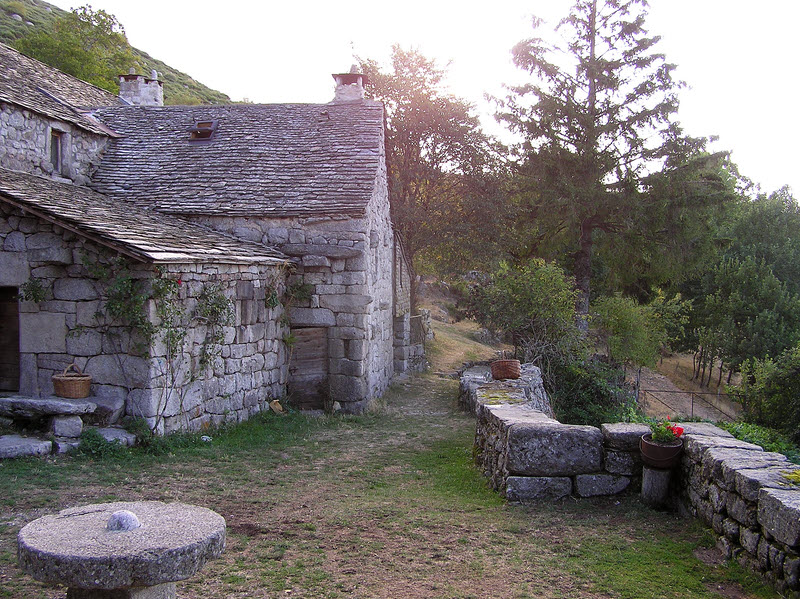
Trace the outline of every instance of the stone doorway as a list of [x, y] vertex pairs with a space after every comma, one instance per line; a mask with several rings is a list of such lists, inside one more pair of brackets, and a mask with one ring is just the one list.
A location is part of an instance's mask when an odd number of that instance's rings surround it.
[[19, 328], [19, 312], [18, 287], [0, 287], [0, 391], [19, 391], [20, 373]]
[[306, 328], [295, 328], [291, 331], [295, 340], [291, 352], [291, 356], [289, 364], [289, 375], [288, 390], [290, 403], [296, 408], [304, 410], [324, 409], [329, 399], [328, 364], [328, 329], [324, 327], [308, 327]]

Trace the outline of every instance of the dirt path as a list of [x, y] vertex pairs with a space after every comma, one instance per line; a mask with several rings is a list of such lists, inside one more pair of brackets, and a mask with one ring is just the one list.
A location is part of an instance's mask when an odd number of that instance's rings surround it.
[[687, 416], [715, 421], [731, 421], [737, 418], [741, 409], [731, 402], [722, 394], [687, 392], [677, 386], [668, 378], [664, 375], [644, 367], [641, 374], [639, 401], [647, 416], [660, 417], [668, 416], [673, 419], [678, 419], [682, 416]]

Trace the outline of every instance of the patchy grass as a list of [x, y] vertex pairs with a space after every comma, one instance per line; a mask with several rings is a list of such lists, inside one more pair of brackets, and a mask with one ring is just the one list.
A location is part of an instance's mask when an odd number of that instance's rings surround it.
[[27, 521], [66, 507], [104, 501], [153, 499], [205, 505], [225, 516], [228, 527], [228, 544], [223, 557], [206, 565], [199, 575], [178, 584], [178, 596], [222, 598], [280, 597], [337, 598], [596, 598], [777, 597], [750, 575], [720, 561], [707, 563], [694, 556], [698, 550], [708, 551], [709, 535], [693, 521], [645, 509], [635, 496], [537, 504], [529, 507], [509, 505], [490, 489], [471, 461], [475, 421], [456, 409], [457, 382], [422, 375], [392, 387], [379, 409], [363, 416], [311, 418], [295, 413], [283, 417], [270, 414], [214, 433], [212, 443], [180, 443], [157, 455], [138, 449], [108, 456], [78, 455], [56, 459], [5, 461], [0, 467], [0, 597], [62, 599], [65, 591], [35, 582], [16, 568], [16, 533]]

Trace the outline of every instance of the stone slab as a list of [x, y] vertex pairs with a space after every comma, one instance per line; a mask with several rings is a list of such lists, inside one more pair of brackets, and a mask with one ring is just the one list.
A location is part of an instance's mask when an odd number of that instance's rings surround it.
[[518, 423], [511, 426], [508, 432], [508, 461], [507, 468], [510, 474], [530, 476], [568, 476], [593, 473], [600, 471], [603, 463], [602, 435], [599, 429], [591, 426], [567, 425], [550, 422], [540, 423]]
[[[206, 508], [180, 503], [144, 502], [119, 502], [81, 506], [37, 519], [21, 529], [18, 535], [18, 558], [20, 567], [37, 580], [83, 589], [117, 589], [152, 586], [186, 579], [195, 574], [208, 560], [218, 557], [224, 550], [226, 533], [225, 520], [218, 514]], [[131, 531], [109, 531], [106, 526], [111, 514], [121, 510], [128, 510], [136, 515], [142, 526]]]
[[20, 313], [19, 317], [20, 335], [20, 343], [19, 347], [21, 353], [66, 353], [66, 337], [67, 333], [66, 322], [66, 314], [60, 313], [36, 312], [38, 313]]
[[35, 398], [15, 396], [0, 397], [0, 415], [16, 418], [34, 418], [43, 416], [72, 415], [77, 415], [95, 412], [96, 403], [80, 399], [71, 399], [50, 397], [42, 398]]
[[650, 432], [650, 428], [648, 425], [639, 423], [611, 423], [601, 425], [600, 429], [603, 435], [604, 443], [608, 448], [626, 451], [639, 451], [639, 443], [642, 436]]
[[18, 435], [5, 435], [0, 437], [0, 459], [36, 456], [49, 455], [52, 450], [52, 442], [39, 439], [23, 437]]
[[630, 484], [630, 478], [626, 476], [607, 474], [585, 474], [575, 476], [575, 493], [581, 497], [587, 497], [605, 495], [614, 495], [623, 492]]
[[136, 443], [136, 436], [122, 428], [114, 427], [104, 427], [96, 429], [106, 441], [113, 442], [118, 442], [122, 445], [130, 447], [134, 446]]
[[794, 490], [784, 490], [763, 488], [759, 491], [758, 504], [758, 522], [772, 535], [779, 541], [790, 546], [800, 546], [800, 491]]
[[27, 281], [30, 275], [26, 254], [18, 252], [0, 252], [0, 286], [18, 287]]
[[353, 258], [361, 256], [364, 253], [360, 250], [349, 247], [325, 244], [307, 244], [294, 243], [290, 244], [285, 244], [280, 247], [282, 252], [290, 256], [303, 256], [307, 255], [322, 256], [330, 258]]
[[516, 501], [523, 502], [541, 500], [551, 500], [560, 499], [571, 494], [572, 490], [572, 480], [568, 477], [531, 477], [509, 476], [506, 481], [506, 498], [510, 501]]
[[765, 468], [761, 467], [752, 469], [746, 468], [735, 471], [733, 479], [733, 485], [735, 490], [744, 499], [751, 502], [756, 502], [758, 499], [758, 494], [761, 488], [771, 488], [784, 489], [788, 486], [794, 488], [798, 487], [789, 484], [783, 474], [790, 472], [795, 469], [781, 466], [773, 466]]
[[56, 416], [51, 419], [51, 430], [54, 435], [58, 437], [71, 437], [73, 438], [80, 437], [83, 429], [83, 422], [80, 416], [76, 415], [68, 415], [64, 416]]

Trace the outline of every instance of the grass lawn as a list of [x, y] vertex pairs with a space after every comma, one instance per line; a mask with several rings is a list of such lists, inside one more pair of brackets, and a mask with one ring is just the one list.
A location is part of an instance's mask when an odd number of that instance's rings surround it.
[[71, 506], [115, 500], [181, 501], [209, 507], [227, 518], [228, 544], [223, 557], [207, 565], [198, 576], [178, 584], [179, 597], [245, 598], [302, 597], [413, 598], [602, 598], [773, 597], [778, 596], [735, 565], [720, 563], [710, 549], [714, 538], [690, 520], [644, 508], [635, 496], [545, 503], [529, 506], [509, 505], [489, 489], [471, 462], [475, 420], [456, 409], [457, 382], [423, 375], [395, 385], [372, 413], [357, 417], [266, 416], [214, 433], [210, 444], [192, 437], [178, 438], [167, 453], [152, 455], [140, 449], [123, 451], [118, 455], [78, 455], [40, 460], [4, 461], [0, 466], [0, 598], [64, 598], [66, 591], [37, 583], [16, 568], [16, 532], [34, 518]]

